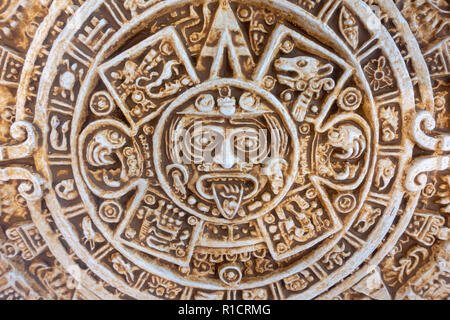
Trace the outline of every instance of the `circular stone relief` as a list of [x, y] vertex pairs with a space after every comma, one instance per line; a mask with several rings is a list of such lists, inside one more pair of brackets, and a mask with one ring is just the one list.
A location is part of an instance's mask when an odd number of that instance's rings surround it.
[[[112, 287], [126, 297], [180, 299], [215, 298], [244, 299], [317, 298], [331, 288], [338, 294], [364, 277], [357, 272], [374, 266], [390, 251], [407, 226], [417, 203], [407, 196], [403, 187], [407, 165], [411, 162], [414, 143], [401, 127], [414, 113], [417, 91], [427, 100], [427, 81], [413, 79], [394, 38], [363, 1], [197, 1], [136, 1], [94, 0], [74, 5], [52, 4], [47, 25], [58, 25], [58, 31], [45, 30], [33, 41], [42, 48], [49, 48], [40, 70], [38, 56], [27, 59], [39, 70], [41, 79], [33, 89], [36, 106], [33, 117], [43, 141], [33, 155], [36, 168], [47, 182], [46, 203], [50, 220], [41, 215], [39, 207], [31, 208], [34, 223], [63, 267], [83, 266], [93, 273], [84, 275], [83, 283], [104, 283], [96, 294], [110, 298]], [[33, 79], [25, 74], [18, 89], [23, 91]], [[50, 240], [52, 232], [59, 234], [63, 242]], [[416, 48], [401, 31], [408, 46]], [[413, 60], [419, 71], [422, 61]], [[22, 101], [23, 114], [28, 102]]]
[[[80, 233], [68, 243], [78, 253], [84, 252], [92, 270], [112, 269], [106, 281], [121, 281], [131, 296], [138, 277], [153, 275], [173, 281], [178, 286], [190, 286], [205, 290], [241, 290], [299, 278], [308, 290], [314, 291], [314, 283], [337, 277], [346, 260], [363, 261], [367, 256], [366, 243], [382, 240], [388, 215], [384, 214], [365, 232], [351, 231], [359, 212], [369, 209], [387, 211], [394, 205], [386, 199], [397, 198], [394, 186], [407, 152], [381, 157], [376, 95], [391, 95], [397, 102], [391, 108], [399, 114], [410, 107], [407, 94], [412, 84], [401, 80], [402, 69], [395, 60], [396, 55], [382, 52], [392, 40], [381, 32], [354, 47], [347, 37], [333, 31], [323, 21], [287, 4], [278, 7], [221, 1], [196, 5], [175, 1], [163, 6], [151, 6], [125, 23], [112, 20], [97, 31], [95, 25], [116, 16], [102, 10], [104, 4], [85, 6], [86, 13], [97, 12], [102, 16], [90, 21], [76, 33], [62, 33], [50, 55], [65, 67], [48, 88], [40, 87], [40, 94], [47, 95], [50, 123], [49, 144], [45, 146], [49, 157], [63, 157], [55, 163], [47, 161], [53, 176], [64, 162], [73, 174], [74, 187], [80, 190], [79, 198], [58, 200], [61, 212], [70, 211], [54, 217], [62, 223], [61, 232], [65, 234], [74, 228]], [[202, 8], [203, 17], [194, 26], [184, 25], [183, 20], [193, 22], [188, 14]], [[73, 139], [65, 145], [64, 126], [69, 122]], [[56, 185], [67, 180], [68, 176], [53, 177]], [[354, 16], [367, 14], [363, 8], [354, 8]], [[68, 50], [61, 45], [71, 40], [74, 46]], [[408, 140], [399, 137], [396, 141], [398, 148]], [[307, 19], [307, 25], [298, 24], [297, 19]], [[152, 30], [141, 29], [145, 25], [153, 25]], [[361, 26], [361, 33], [372, 31]], [[253, 26], [259, 23], [264, 32]]]
[[[180, 207], [204, 220], [222, 224], [233, 224], [247, 222], [273, 209], [291, 188], [297, 174], [300, 149], [295, 125], [287, 111], [277, 98], [247, 82], [231, 79], [221, 79], [200, 85], [188, 91], [175, 100], [162, 115], [153, 136], [155, 169], [162, 188]], [[256, 205], [264, 202], [263, 206]]]

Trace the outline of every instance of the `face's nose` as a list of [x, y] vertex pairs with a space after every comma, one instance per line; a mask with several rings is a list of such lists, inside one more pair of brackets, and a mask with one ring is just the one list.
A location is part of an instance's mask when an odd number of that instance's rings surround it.
[[225, 139], [219, 151], [215, 156], [213, 160], [214, 163], [220, 165], [222, 168], [227, 169], [231, 169], [237, 162], [232, 145], [228, 139]]

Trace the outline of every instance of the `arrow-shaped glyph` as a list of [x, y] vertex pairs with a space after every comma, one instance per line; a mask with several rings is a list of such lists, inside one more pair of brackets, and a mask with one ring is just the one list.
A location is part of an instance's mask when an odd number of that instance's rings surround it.
[[211, 28], [204, 46], [200, 54], [197, 67], [200, 70], [205, 70], [204, 61], [205, 57], [212, 57], [213, 61], [210, 73], [210, 79], [216, 79], [220, 77], [220, 72], [223, 65], [226, 48], [228, 51], [229, 64], [232, 69], [234, 78], [245, 78], [241, 68], [241, 57], [246, 57], [246, 65], [250, 67], [255, 65], [247, 44], [234, 14], [227, 0], [222, 0], [214, 18]]

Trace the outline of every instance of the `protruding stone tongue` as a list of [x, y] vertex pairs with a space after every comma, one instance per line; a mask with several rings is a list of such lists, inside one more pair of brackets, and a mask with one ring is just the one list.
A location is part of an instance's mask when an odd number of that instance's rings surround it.
[[244, 190], [244, 182], [227, 182], [223, 183], [217, 182], [212, 183], [212, 189], [215, 201], [220, 212], [225, 218], [230, 219], [234, 218], [240, 207], [242, 201]]

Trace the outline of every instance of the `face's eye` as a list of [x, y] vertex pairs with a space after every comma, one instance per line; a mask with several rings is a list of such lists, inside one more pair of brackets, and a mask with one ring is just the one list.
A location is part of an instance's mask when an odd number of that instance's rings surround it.
[[235, 146], [237, 150], [244, 152], [254, 152], [258, 151], [260, 145], [260, 141], [259, 136], [257, 133], [253, 132], [247, 132], [243, 132], [238, 134], [234, 137]]
[[194, 141], [195, 144], [203, 148], [204, 148], [211, 144], [214, 140], [212, 136], [202, 135], [204, 134], [197, 136]]
[[329, 138], [335, 140], [336, 140], [340, 139], [341, 135], [341, 134], [338, 130], [334, 130], [333, 128], [333, 130], [329, 132]]
[[215, 148], [221, 140], [221, 136], [219, 132], [214, 131], [214, 130], [205, 129], [198, 132], [195, 132], [192, 137], [191, 142], [192, 145], [195, 149], [205, 151], [209, 151]]
[[307, 60], [301, 59], [297, 61], [297, 65], [300, 67], [302, 67], [302, 68], [307, 66], [308, 63]]

